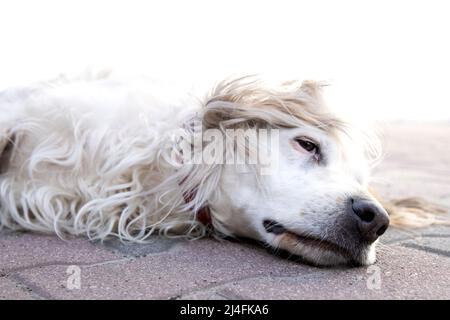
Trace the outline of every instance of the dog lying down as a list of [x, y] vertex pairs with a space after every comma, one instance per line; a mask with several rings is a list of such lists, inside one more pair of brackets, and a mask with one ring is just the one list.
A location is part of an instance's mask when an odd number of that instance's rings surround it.
[[0, 93], [0, 225], [7, 228], [57, 234], [61, 238], [66, 234], [85, 235], [91, 239], [104, 239], [110, 236], [136, 242], [145, 242], [153, 234], [196, 238], [208, 235], [252, 238], [274, 249], [281, 249], [317, 266], [338, 264], [367, 265], [376, 261], [375, 247], [379, 237], [387, 230], [389, 223], [403, 226], [420, 226], [435, 222], [448, 223], [432, 215], [436, 208], [415, 200], [400, 201], [385, 208], [368, 190], [369, 170], [378, 157], [378, 143], [333, 114], [326, 106], [321, 96], [321, 84], [312, 81], [286, 83], [272, 89], [252, 76], [221, 82], [202, 100], [190, 95], [175, 99], [171, 88], [161, 87], [145, 77], [123, 80], [104, 74], [93, 77], [85, 76], [74, 79], [64, 78], [27, 87], [6, 90]]

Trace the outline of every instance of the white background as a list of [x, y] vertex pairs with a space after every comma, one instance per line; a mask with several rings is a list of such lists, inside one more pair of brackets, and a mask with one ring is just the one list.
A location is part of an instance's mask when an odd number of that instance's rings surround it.
[[231, 74], [250, 73], [261, 73], [274, 79], [288, 79], [292, 78], [326, 80], [333, 85], [327, 89], [330, 102], [352, 114], [378, 119], [423, 120], [450, 119], [450, 16], [449, 1], [426, 0], [354, 1], [250, 1], [246, 0], [230, 1], [167, 1], [102, 1], [0, 0], [0, 88], [13, 85], [51, 78], [60, 73], [76, 73], [90, 66], [95, 68], [108, 67], [196, 84], [201, 83], [211, 84]]

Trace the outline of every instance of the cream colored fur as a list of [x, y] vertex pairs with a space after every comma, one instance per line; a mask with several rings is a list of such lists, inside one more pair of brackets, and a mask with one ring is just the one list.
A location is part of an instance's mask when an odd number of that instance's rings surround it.
[[[45, 83], [0, 92], [0, 150], [2, 150], [0, 184], [0, 226], [14, 229], [22, 229], [48, 233], [85, 235], [92, 239], [104, 239], [112, 234], [124, 240], [142, 242], [155, 233], [193, 238], [207, 235], [207, 228], [196, 219], [195, 212], [205, 205], [210, 206], [216, 234], [246, 236], [262, 240], [258, 227], [252, 225], [253, 209], [245, 211], [227, 189], [227, 183], [236, 184], [229, 167], [218, 164], [194, 164], [174, 163], [168, 160], [177, 146], [172, 133], [181, 131], [191, 136], [194, 121], [200, 121], [205, 129], [214, 129], [268, 127], [282, 129], [286, 134], [299, 128], [305, 128], [332, 144], [331, 148], [342, 148], [342, 156], [351, 174], [361, 176], [363, 186], [368, 181], [365, 176], [379, 155], [379, 145], [373, 137], [359, 133], [328, 109], [321, 98], [321, 84], [313, 82], [290, 82], [273, 90], [251, 77], [219, 83], [205, 99], [199, 99], [188, 94], [175, 99], [173, 88], [159, 85], [149, 79], [141, 78], [123, 80], [107, 74], [70, 79], [62, 78]], [[421, 225], [424, 220], [408, 220], [408, 211], [400, 211], [399, 217], [392, 220], [403, 225]], [[263, 179], [256, 184], [248, 182], [249, 189], [241, 188], [241, 195], [248, 190], [260, 191], [265, 188]], [[342, 195], [351, 193], [354, 183], [346, 178]], [[193, 191], [193, 197], [187, 202], [183, 195]], [[359, 168], [356, 174], [353, 167]]]

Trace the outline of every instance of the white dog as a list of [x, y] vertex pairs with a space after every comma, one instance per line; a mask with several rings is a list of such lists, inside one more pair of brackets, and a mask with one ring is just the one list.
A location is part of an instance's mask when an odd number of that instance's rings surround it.
[[[254, 238], [269, 246], [286, 250], [313, 264], [326, 265], [346, 263], [365, 265], [375, 262], [375, 243], [389, 225], [389, 215], [367, 189], [370, 165], [378, 153], [373, 143], [330, 112], [321, 99], [320, 84], [313, 82], [290, 82], [272, 90], [250, 77], [219, 83], [204, 101], [188, 95], [182, 99], [174, 99], [170, 88], [161, 88], [145, 78], [122, 81], [108, 75], [51, 82], [2, 92], [0, 98], [0, 225], [10, 228], [55, 233], [62, 237], [66, 234], [85, 235], [92, 239], [103, 239], [112, 234], [126, 240], [143, 242], [156, 233], [171, 236], [179, 235], [194, 238], [209, 234]], [[276, 167], [269, 173], [261, 171], [261, 163], [226, 163], [215, 161], [187, 161], [185, 156], [199, 151], [190, 143], [182, 147], [179, 133], [187, 139], [198, 133], [196, 122], [202, 131], [212, 130], [227, 137], [231, 128], [237, 133], [232, 140], [232, 146], [217, 139], [208, 139], [209, 146], [213, 146], [215, 157], [237, 151], [239, 156], [249, 156], [255, 146], [252, 142], [238, 149], [234, 143], [252, 131], [266, 129], [276, 133]], [[204, 147], [208, 144], [203, 139], [199, 146]]]

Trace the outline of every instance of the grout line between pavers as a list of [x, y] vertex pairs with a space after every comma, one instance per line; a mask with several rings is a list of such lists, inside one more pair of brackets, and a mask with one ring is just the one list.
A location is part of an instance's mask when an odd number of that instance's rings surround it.
[[[265, 278], [283, 280], [293, 279], [299, 281], [297, 280], [302, 280], [315, 277], [317, 276], [318, 272], [314, 271], [311, 271], [301, 275], [296, 274], [290, 275], [280, 274], [272, 275], [274, 274], [268, 275], [262, 275], [244, 276], [239, 278], [227, 280], [222, 282], [196, 289], [191, 290], [181, 294], [179, 299], [183, 299], [184, 296], [197, 293], [203, 292], [205, 291], [222, 287], [230, 283], [236, 282], [237, 283], [244, 281], [258, 279], [263, 279]], [[168, 299], [166, 297], [159, 299]]]
[[136, 260], [130, 257], [129, 258], [125, 258], [94, 263], [86, 263], [72, 262], [56, 261], [52, 261], [44, 263], [34, 264], [15, 268], [5, 269], [1, 270], [1, 277], [7, 277], [13, 274], [27, 270], [38, 268], [53, 266], [69, 266], [74, 265], [88, 268], [93, 267], [100, 265], [119, 263], [127, 261], [131, 261]]
[[97, 263], [89, 264], [80, 264], [77, 266], [81, 266], [87, 268], [88, 268], [100, 266], [119, 263], [133, 261], [137, 259], [133, 257], [127, 257], [121, 259], [106, 261]]
[[410, 237], [406, 236], [388, 241], [382, 241], [381, 244], [388, 245], [397, 244], [406, 241], [415, 241], [420, 240], [424, 238], [450, 238], [450, 234], [436, 234], [427, 233], [423, 234], [416, 234]]
[[174, 244], [165, 250], [157, 252], [153, 252], [141, 254], [129, 254], [124, 252], [117, 248], [105, 246], [106, 250], [107, 250], [113, 253], [121, 255], [128, 258], [135, 259], [145, 258], [150, 257], [157, 256], [165, 254], [169, 254], [179, 252], [177, 251], [182, 250], [185, 243], [182, 242]]
[[[423, 237], [436, 238], [450, 238], [450, 234], [423, 234]], [[449, 230], [450, 232], [450, 229]]]
[[[244, 277], [237, 279], [228, 280], [214, 286], [209, 286], [197, 289], [192, 290], [185, 293], [182, 293], [178, 299], [183, 300], [185, 296], [197, 293], [201, 293], [213, 289], [218, 289], [228, 284], [236, 282], [237, 283], [244, 281], [251, 280], [265, 279], [278, 280], [287, 280], [292, 279], [297, 281], [302, 280], [316, 276], [317, 272], [310, 272], [302, 276], [296, 275], [288, 276], [290, 275], [270, 275], [266, 276], [264, 275]], [[253, 298], [245, 297], [245, 299], [251, 300]], [[218, 291], [214, 293], [219, 294]]]
[[40, 300], [51, 300], [55, 299], [51, 294], [44, 289], [27, 280], [27, 279], [17, 273], [27, 270], [51, 266], [65, 266], [76, 265], [82, 267], [87, 268], [110, 264], [119, 263], [136, 260], [132, 258], [124, 258], [120, 259], [88, 264], [84, 263], [63, 262], [57, 261], [50, 262], [12, 269], [2, 273], [2, 277], [4, 277], [14, 282], [21, 290], [25, 291], [30, 292], [33, 297]]
[[[94, 263], [81, 263], [77, 262], [57, 261], [52, 261], [44, 263], [35, 264], [14, 268], [10, 268], [0, 269], [0, 277], [10, 278], [13, 276], [17, 276], [21, 277], [16, 273], [20, 272], [33, 269], [52, 266], [69, 266], [74, 265], [86, 268], [90, 268], [104, 265], [120, 263], [134, 261], [142, 257], [139, 256], [126, 255], [124, 258], [112, 260], [103, 261]], [[181, 247], [176, 245], [166, 251], [160, 252], [155, 253], [146, 255], [146, 257], [152, 256], [156, 256], [172, 252], [177, 252]]]
[[15, 283], [22, 291], [29, 292], [32, 296], [34, 298], [38, 300], [53, 300], [54, 298], [45, 289], [41, 288], [30, 282], [21, 276], [17, 274], [13, 274], [13, 275], [7, 277], [7, 278]]
[[[183, 296], [189, 295], [191, 294], [200, 293], [205, 291], [222, 287], [230, 283], [234, 283], [234, 282], [238, 283], [244, 281], [251, 280], [268, 278], [275, 279], [294, 279], [303, 278], [316, 275], [314, 274], [316, 273], [312, 271], [300, 276], [298, 275], [290, 275], [292, 276], [286, 275], [259, 275], [245, 276], [238, 278], [227, 280], [209, 285], [204, 287], [191, 290], [180, 294], [180, 298], [178, 299], [183, 299]], [[168, 299], [171, 298], [166, 296], [158, 299]]]
[[236, 293], [231, 290], [227, 290], [225, 293], [224, 290], [221, 292], [217, 291], [214, 293], [228, 300], [246, 300], [249, 298], [240, 295]]
[[450, 252], [443, 250], [427, 246], [415, 244], [416, 243], [403, 243], [402, 246], [420, 250], [425, 252], [437, 254], [441, 256], [450, 257]]
[[19, 268], [11, 269], [5, 272], [2, 272], [1, 276], [12, 281], [22, 290], [26, 292], [30, 292], [33, 298], [40, 300], [51, 300], [55, 299], [51, 294], [44, 289], [40, 287], [29, 281], [17, 273], [27, 270], [51, 266], [66, 266], [75, 265], [87, 268], [110, 264], [119, 263], [135, 260], [132, 258], [122, 258], [124, 259], [113, 260], [96, 263], [87, 264], [85, 263], [79, 264], [81, 263], [65, 262], [55, 261], [51, 262], [38, 264]]

